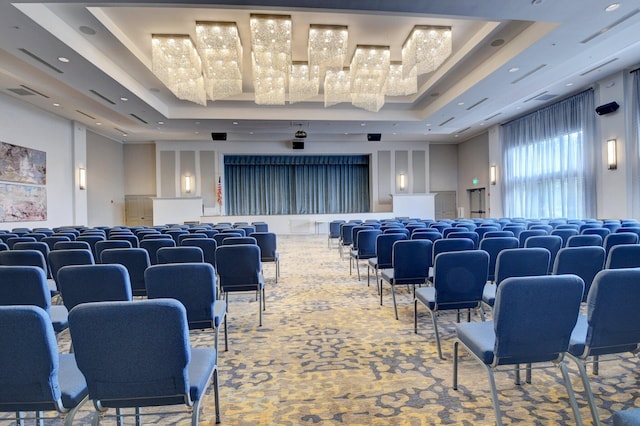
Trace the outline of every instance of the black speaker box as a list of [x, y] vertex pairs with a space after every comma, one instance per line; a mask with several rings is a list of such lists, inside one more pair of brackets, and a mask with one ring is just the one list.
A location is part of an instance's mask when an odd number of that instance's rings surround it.
[[212, 132], [211, 134], [212, 140], [217, 141], [226, 141], [227, 139], [227, 133], [218, 133]]
[[603, 115], [611, 113], [617, 111], [619, 107], [618, 103], [614, 101], [614, 102], [609, 103], [596, 107], [596, 111], [598, 115]]
[[370, 141], [380, 141], [381, 139], [381, 134], [367, 134], [367, 140]]
[[304, 141], [292, 141], [292, 149], [297, 150], [299, 150], [304, 149]]

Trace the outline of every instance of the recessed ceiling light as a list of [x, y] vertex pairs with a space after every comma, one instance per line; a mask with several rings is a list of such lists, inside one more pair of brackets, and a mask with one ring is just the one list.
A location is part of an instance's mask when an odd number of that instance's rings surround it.
[[248, 133], [251, 135], [252, 135], [255, 133], [252, 131]]
[[397, 135], [397, 133], [395, 132], [391, 133], [394, 135]]
[[128, 101], [128, 98], [124, 97], [120, 97], [120, 100], [125, 102]]
[[237, 125], [240, 124], [236, 121], [232, 122], [233, 125]]
[[464, 102], [458, 102], [457, 105], [459, 106], [463, 106], [464, 104]]
[[430, 127], [431, 125], [432, 124], [429, 123], [425, 124], [425, 126]]
[[129, 135], [127, 133], [123, 133], [122, 135], [123, 137], [127, 137]]
[[457, 134], [455, 134], [454, 137], [457, 138], [460, 136]]
[[103, 124], [100, 122], [96, 122], [96, 125], [100, 126]]
[[201, 133], [198, 131], [193, 132], [196, 134], [197, 134]]
[[59, 57], [58, 58], [58, 59], [60, 62], [67, 63], [69, 62], [69, 59], [65, 57], [61, 57], [63, 56]]
[[163, 122], [165, 121], [158, 121], [157, 124], [162, 125], [166, 124]]
[[54, 108], [55, 107], [59, 107], [61, 105], [58, 103], [53, 103]]
[[609, 5], [605, 8], [606, 13], [607, 12], [611, 12], [617, 10], [620, 6], [620, 4], [618, 3], [613, 3]]
[[485, 124], [486, 123], [482, 122], [481, 121], [480, 126], [484, 126]]
[[568, 83], [566, 83], [566, 87], [570, 87], [574, 85], [574, 83], [570, 82]]
[[519, 68], [517, 67], [513, 67], [508, 70], [509, 73], [513, 73], [519, 71]]
[[360, 124], [362, 127], [366, 126], [366, 123], [362, 123]]
[[504, 44], [505, 42], [505, 40], [503, 39], [497, 39], [493, 41], [489, 44], [493, 47], [498, 47]]
[[89, 35], [95, 35], [96, 33], [96, 32], [93, 28], [86, 26], [80, 26], [79, 29], [82, 33]]
[[195, 124], [198, 125], [201, 123], [198, 121], [196, 121]]

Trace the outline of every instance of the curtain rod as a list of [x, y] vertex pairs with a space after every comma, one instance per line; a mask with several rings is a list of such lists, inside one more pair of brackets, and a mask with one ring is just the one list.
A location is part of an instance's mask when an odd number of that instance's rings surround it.
[[636, 68], [630, 71], [629, 73], [633, 73], [640, 70], [640, 67], [639, 67], [637, 68]]

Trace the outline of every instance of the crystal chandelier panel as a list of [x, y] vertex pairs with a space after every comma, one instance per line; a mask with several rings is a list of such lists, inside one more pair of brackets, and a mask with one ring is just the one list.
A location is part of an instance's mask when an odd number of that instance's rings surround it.
[[285, 105], [285, 95], [287, 74], [275, 69], [268, 68], [264, 68], [256, 64], [255, 58], [253, 59], [254, 85], [255, 103], [259, 105]]
[[201, 60], [197, 53], [193, 43], [188, 35], [152, 35], [152, 71], [179, 99], [186, 100], [206, 106], [206, 97]]
[[384, 94], [370, 93], [352, 93], [352, 105], [372, 112], [377, 112], [381, 109], [385, 102], [385, 98]]
[[293, 103], [300, 102], [318, 95], [319, 89], [319, 66], [310, 66], [305, 62], [301, 63], [296, 63], [292, 64], [289, 76], [289, 103]]
[[324, 105], [327, 107], [344, 102], [351, 102], [351, 79], [350, 72], [347, 68], [346, 70], [335, 71], [327, 70], [324, 83]]
[[213, 22], [197, 21], [196, 26], [196, 49], [202, 60], [207, 97], [212, 100], [222, 99], [242, 93], [242, 70], [243, 50], [236, 24], [232, 22]]
[[264, 15], [252, 14], [250, 20], [253, 76], [254, 81], [255, 99], [256, 104], [263, 105], [284, 105], [286, 87], [291, 65], [291, 17], [287, 15]]
[[351, 62], [350, 70], [351, 74], [351, 90], [355, 106], [364, 107], [361, 105], [367, 105], [365, 109], [376, 112], [381, 108], [384, 103], [384, 96], [386, 84], [390, 69], [390, 50], [389, 46], [357, 46]]
[[390, 70], [386, 85], [386, 95], [391, 96], [405, 96], [417, 93], [417, 69], [414, 67], [407, 78], [403, 77], [403, 63], [391, 63]]
[[320, 66], [320, 70], [322, 76], [326, 70], [339, 71], [345, 66], [348, 44], [348, 27], [344, 26], [310, 25], [308, 41], [308, 52], [309, 64], [313, 66]]
[[415, 26], [412, 30], [409, 36], [403, 45], [402, 52], [402, 60], [404, 67], [403, 71], [406, 78], [415, 69], [418, 75], [424, 74], [435, 71], [450, 55], [452, 51], [451, 27], [421, 26]]

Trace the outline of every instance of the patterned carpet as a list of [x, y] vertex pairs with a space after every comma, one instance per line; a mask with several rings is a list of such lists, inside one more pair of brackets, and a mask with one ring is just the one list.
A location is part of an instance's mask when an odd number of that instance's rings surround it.
[[[431, 322], [424, 308], [420, 311], [419, 334], [413, 334], [413, 305], [410, 293], [405, 287], [397, 289], [399, 320], [395, 320], [390, 288], [384, 287], [384, 305], [380, 306], [375, 285], [367, 286], [365, 266], [363, 281], [349, 274], [349, 261], [340, 259], [337, 248], [328, 249], [326, 236], [295, 236], [279, 236], [282, 275], [276, 284], [274, 264], [265, 264], [266, 304], [262, 327], [258, 327], [257, 303], [253, 295], [231, 295], [229, 318], [229, 351], [220, 353], [221, 412], [223, 425], [443, 425], [490, 425], [495, 423], [487, 376], [483, 368], [462, 349], [458, 391], [452, 390], [452, 350], [455, 314], [444, 313], [439, 318], [445, 361], [438, 358]], [[515, 385], [512, 372], [498, 373], [496, 378], [504, 423], [524, 425], [569, 425], [575, 423], [558, 369], [534, 370], [533, 384]], [[612, 411], [640, 405], [637, 361], [615, 361], [601, 364], [600, 376], [590, 376], [603, 423], [609, 424]], [[144, 424], [185, 425], [190, 423], [189, 415], [179, 407], [175, 414], [145, 416]], [[584, 424], [591, 424], [591, 417], [576, 368], [570, 364], [570, 372]], [[210, 389], [203, 403], [200, 425], [214, 425], [213, 393]], [[193, 345], [213, 345], [212, 333], [203, 331], [193, 335]], [[89, 402], [76, 419], [76, 424], [89, 424], [92, 406]], [[68, 332], [60, 336], [60, 351], [68, 351]], [[8, 416], [2, 415], [0, 423], [8, 425]], [[51, 419], [47, 424], [61, 424], [60, 419]], [[115, 424], [110, 419], [103, 424]]]

